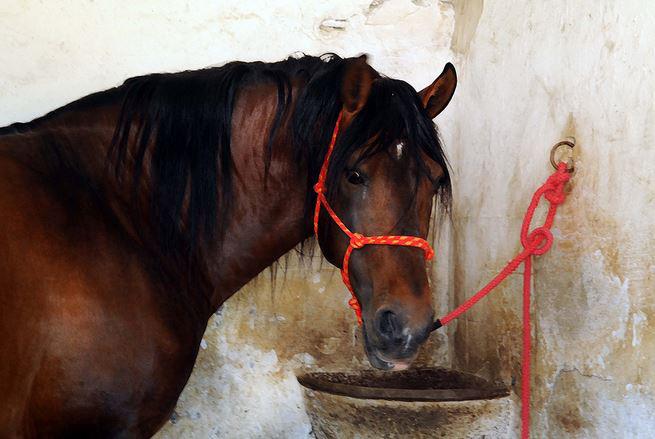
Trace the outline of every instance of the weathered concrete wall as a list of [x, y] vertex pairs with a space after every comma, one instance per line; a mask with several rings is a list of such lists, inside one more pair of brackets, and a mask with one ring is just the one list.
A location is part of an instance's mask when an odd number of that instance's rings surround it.
[[[566, 136], [576, 136], [576, 171], [567, 203], [560, 209], [555, 226], [556, 241], [551, 252], [534, 263], [534, 306], [536, 347], [534, 362], [533, 426], [538, 437], [652, 437], [655, 427], [655, 193], [655, 45], [655, 6], [650, 2], [630, 1], [483, 2], [457, 2], [453, 45], [461, 82], [445, 128], [456, 176], [453, 244], [455, 301], [460, 302], [477, 290], [519, 250], [518, 236], [522, 217], [532, 192], [552, 170], [547, 162], [550, 145]], [[519, 380], [521, 279], [519, 274], [451, 329], [455, 365], [509, 383]]]
[[[640, 1], [512, 2], [409, 0], [262, 1], [132, 2], [5, 0], [0, 5], [0, 125], [32, 118], [90, 92], [116, 85], [127, 77], [148, 72], [198, 68], [235, 59], [278, 60], [298, 50], [314, 54], [332, 50], [343, 55], [370, 52], [373, 66], [390, 76], [403, 77], [418, 88], [430, 82], [448, 60], [454, 60], [461, 80], [453, 101], [439, 121], [454, 171], [455, 191], [452, 227], [443, 227], [433, 277], [435, 303], [443, 312], [475, 292], [517, 251], [520, 222], [531, 193], [551, 171], [546, 161], [550, 145], [564, 136], [576, 136], [576, 172], [569, 199], [557, 217], [554, 250], [535, 262], [535, 368], [534, 425], [537, 437], [648, 437], [654, 429], [655, 283], [653, 210], [655, 206], [654, 79], [655, 6]], [[311, 432], [293, 370], [304, 368], [336, 370], [367, 367], [351, 312], [346, 305], [348, 295], [337, 273], [326, 264], [303, 267], [292, 256], [285, 278], [280, 273], [274, 290], [266, 273], [230, 300], [210, 323], [195, 371], [172, 420], [159, 437], [305, 437]], [[520, 336], [520, 276], [516, 276], [464, 318], [433, 339], [419, 360], [424, 363], [454, 365], [509, 384], [519, 380]]]

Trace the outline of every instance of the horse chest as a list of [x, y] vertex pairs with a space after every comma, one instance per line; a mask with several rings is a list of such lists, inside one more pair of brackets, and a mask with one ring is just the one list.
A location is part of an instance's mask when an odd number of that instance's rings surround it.
[[104, 316], [92, 322], [75, 320], [60, 324], [50, 324], [52, 331], [50, 343], [33, 385], [34, 390], [30, 403], [30, 411], [41, 415], [32, 418], [33, 422], [48, 429], [42, 433], [54, 434], [60, 432], [92, 433], [111, 436], [121, 433], [138, 436], [152, 434], [167, 420], [191, 372], [197, 351], [194, 340], [185, 340], [185, 336], [164, 331], [158, 322], [114, 319], [110, 316]]

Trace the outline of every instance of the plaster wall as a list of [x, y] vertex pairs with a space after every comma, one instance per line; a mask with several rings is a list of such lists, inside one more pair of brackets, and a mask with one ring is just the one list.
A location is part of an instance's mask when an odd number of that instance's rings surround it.
[[[452, 48], [460, 76], [458, 94], [443, 126], [456, 175], [453, 214], [454, 301], [458, 303], [470, 296], [519, 251], [518, 236], [523, 215], [532, 193], [552, 170], [547, 162], [550, 145], [567, 136], [576, 137], [575, 172], [566, 204], [560, 208], [553, 232], [556, 240], [550, 253], [534, 261], [534, 335], [533, 428], [537, 437], [652, 437], [655, 427], [655, 264], [655, 108], [655, 45], [655, 5], [649, 2], [627, 1], [481, 2], [457, 2]], [[454, 366], [511, 384], [520, 381], [521, 274], [517, 275], [451, 328]]]
[[[298, 50], [313, 54], [331, 51], [344, 55], [370, 53], [372, 65], [385, 74], [406, 79], [418, 89], [431, 82], [448, 60], [454, 61], [461, 81], [450, 107], [438, 119], [453, 170], [455, 191], [452, 221], [436, 233], [437, 263], [432, 266], [435, 304], [443, 313], [475, 292], [519, 250], [518, 236], [522, 215], [533, 191], [551, 172], [547, 161], [550, 144], [566, 136], [576, 136], [576, 170], [569, 197], [556, 218], [554, 248], [534, 263], [535, 372], [532, 425], [537, 437], [649, 437], [654, 430], [655, 284], [653, 209], [655, 205], [654, 73], [655, 7], [641, 1], [507, 2], [413, 0], [251, 1], [160, 1], [4, 0], [0, 6], [0, 125], [29, 120], [85, 94], [119, 84], [128, 77], [149, 72], [199, 68], [232, 60], [279, 60]], [[171, 420], [158, 437], [283, 437], [302, 438], [312, 434], [293, 371], [301, 369], [341, 370], [368, 367], [339, 274], [317, 258], [302, 264], [293, 254], [273, 285], [268, 271], [230, 299], [210, 322], [194, 373]], [[434, 337], [418, 359], [423, 364], [452, 365], [513, 386], [520, 379], [520, 275], [515, 275], [471, 313]]]

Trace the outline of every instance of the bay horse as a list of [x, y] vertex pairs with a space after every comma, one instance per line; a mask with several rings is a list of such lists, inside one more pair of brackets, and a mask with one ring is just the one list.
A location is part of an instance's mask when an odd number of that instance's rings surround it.
[[[456, 72], [450, 63], [433, 83], [418, 94], [408, 83], [382, 76], [368, 64], [365, 56], [350, 58], [328, 55], [293, 57], [277, 63], [233, 62], [220, 67], [131, 78], [119, 87], [92, 94], [27, 123], [15, 123], [0, 130], [0, 437], [148, 437], [167, 421], [192, 370], [209, 317], [236, 291], [287, 252], [314, 235], [311, 210], [317, 199], [312, 187], [318, 176], [338, 116], [342, 123], [326, 177], [327, 196], [334, 210], [349, 228], [364, 234], [396, 233], [426, 238], [434, 201], [446, 207], [450, 192], [448, 166], [433, 120], [447, 105], [456, 88]], [[405, 368], [428, 335], [434, 314], [423, 255], [417, 248], [377, 245], [357, 250], [350, 261], [351, 283], [362, 308], [365, 348], [372, 365], [382, 369]], [[328, 261], [339, 267], [349, 240], [323, 210], [318, 231], [319, 246]]]

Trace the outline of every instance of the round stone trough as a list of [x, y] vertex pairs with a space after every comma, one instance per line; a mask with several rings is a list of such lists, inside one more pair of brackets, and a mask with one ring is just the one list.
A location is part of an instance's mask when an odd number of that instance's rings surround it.
[[513, 404], [507, 388], [495, 385], [475, 375], [441, 368], [419, 368], [398, 372], [364, 371], [353, 373], [331, 373], [319, 372], [300, 375], [298, 379], [303, 388], [305, 404], [316, 438], [474, 438], [505, 438], [514, 436], [513, 421]]

